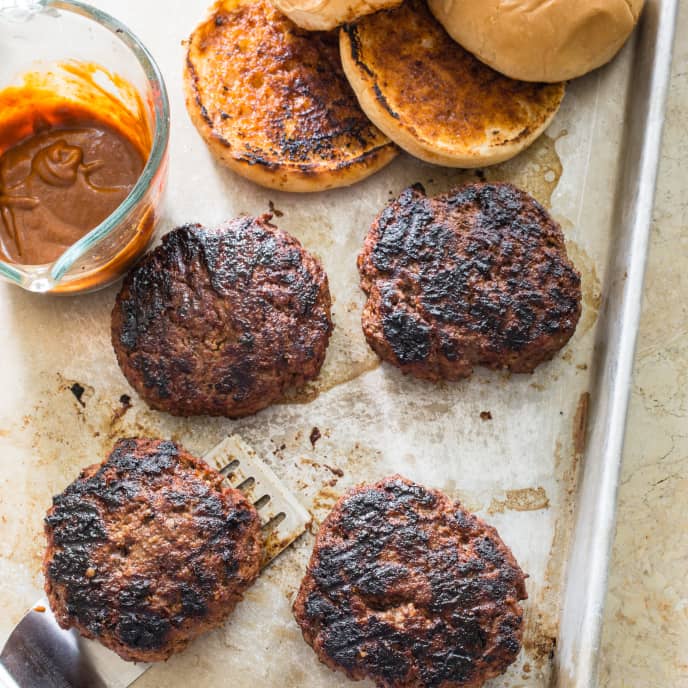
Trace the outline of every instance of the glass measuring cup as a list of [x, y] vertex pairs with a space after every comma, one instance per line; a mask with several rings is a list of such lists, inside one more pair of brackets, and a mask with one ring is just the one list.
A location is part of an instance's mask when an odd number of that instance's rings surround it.
[[[150, 151], [142, 173], [126, 198], [106, 219], [70, 246], [52, 264], [26, 265], [0, 259], [0, 277], [33, 292], [70, 293], [89, 291], [103, 287], [120, 277], [146, 248], [152, 238], [167, 177], [169, 129], [169, 102], [161, 72], [149, 52], [127, 28], [111, 16], [76, 0], [0, 0], [0, 90], [14, 85], [26, 74], [47, 74], [46, 81], [58, 88], [70, 78], [70, 66], [89, 65], [93, 70], [89, 76], [103, 92], [131, 106], [132, 116], [146, 125], [150, 134]], [[140, 107], [136, 112], [132, 94]]]

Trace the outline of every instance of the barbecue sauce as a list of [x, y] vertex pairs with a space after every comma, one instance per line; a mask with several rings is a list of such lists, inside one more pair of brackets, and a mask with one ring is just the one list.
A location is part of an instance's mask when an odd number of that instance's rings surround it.
[[0, 91], [0, 259], [23, 265], [37, 265], [53, 262], [69, 247], [111, 215], [128, 195], [141, 175], [151, 148], [151, 135], [143, 106], [136, 90], [118, 77], [108, 76], [129, 99], [126, 103], [96, 80], [97, 66], [68, 63], [60, 72], [34, 73], [25, 76], [23, 84]]

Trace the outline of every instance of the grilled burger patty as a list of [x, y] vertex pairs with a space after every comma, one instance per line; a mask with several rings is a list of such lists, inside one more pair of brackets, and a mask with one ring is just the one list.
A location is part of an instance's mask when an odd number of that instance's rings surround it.
[[153, 408], [177, 415], [223, 415], [234, 418], [254, 413], [279, 399], [288, 386], [297, 386], [317, 376], [323, 362], [332, 327], [327, 277], [318, 261], [307, 252], [295, 238], [277, 229], [268, 216], [238, 218], [212, 230], [194, 224], [175, 229], [128, 275], [118, 295], [112, 315], [112, 342], [122, 371], [136, 391]]
[[387, 206], [374, 221], [358, 259], [362, 290], [369, 296], [362, 315], [363, 331], [370, 345], [382, 359], [419, 378], [454, 380], [471, 375], [474, 364], [531, 373], [537, 365], [552, 358], [572, 337], [581, 313], [581, 277], [567, 257], [562, 230], [541, 205], [526, 193], [507, 183], [481, 183], [468, 185], [444, 195], [428, 197], [420, 185], [409, 188]]
[[340, 499], [319, 529], [313, 553], [293, 609], [306, 641], [311, 645], [322, 662], [356, 680], [369, 678], [383, 688], [447, 688], [480, 686], [486, 680], [504, 672], [521, 651], [522, 611], [519, 601], [527, 598], [524, 575], [508, 548], [494, 529], [436, 490], [430, 490], [396, 475], [375, 484], [357, 487]]
[[82, 635], [97, 640], [129, 661], [160, 661], [184, 649], [191, 639], [223, 622], [258, 575], [261, 549], [260, 524], [257, 512], [239, 491], [223, 485], [223, 477], [201, 460], [194, 457], [170, 441], [144, 439], [120, 439], [105, 462], [88, 467], [54, 500], [45, 520], [47, 549], [44, 560], [45, 589], [53, 612], [62, 628], [76, 628]]
[[236, 172], [264, 186], [291, 191], [314, 191], [349, 185], [373, 173], [391, 161], [398, 151], [385, 135], [373, 126], [360, 108], [341, 66], [337, 33], [310, 32], [300, 28], [279, 12], [266, 0], [219, 0], [211, 9], [209, 18], [196, 29], [189, 40], [184, 78], [187, 107], [193, 122], [215, 156]]

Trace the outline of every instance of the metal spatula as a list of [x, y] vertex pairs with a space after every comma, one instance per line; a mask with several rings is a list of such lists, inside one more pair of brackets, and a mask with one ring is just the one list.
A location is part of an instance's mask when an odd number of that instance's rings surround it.
[[[66, 631], [60, 628], [50, 610], [46, 599], [42, 599], [23, 618], [9, 637], [0, 655], [0, 688], [126, 688], [150, 668], [150, 664], [126, 662], [98, 643], [83, 638], [74, 630]], [[253, 503], [259, 512], [263, 526], [264, 546], [262, 568], [266, 566], [304, 532], [310, 520], [310, 516], [297, 500], [279, 481], [270, 468], [257, 458], [255, 452], [236, 435], [224, 440], [204, 456], [205, 461], [222, 472], [230, 484], [243, 492]]]

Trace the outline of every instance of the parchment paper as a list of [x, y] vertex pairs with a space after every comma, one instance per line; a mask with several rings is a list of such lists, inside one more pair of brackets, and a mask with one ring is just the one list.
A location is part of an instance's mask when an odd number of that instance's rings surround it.
[[[527, 189], [552, 210], [566, 233], [571, 256], [583, 275], [584, 311], [577, 333], [563, 353], [528, 377], [479, 370], [469, 381], [436, 385], [406, 378], [389, 365], [380, 365], [365, 343], [359, 323], [363, 298], [354, 261], [372, 219], [387, 200], [411, 183], [422, 182], [430, 192], [445, 191], [463, 181], [477, 179], [476, 173], [432, 167], [403, 155], [384, 171], [350, 189], [305, 196], [284, 194], [259, 188], [216, 165], [187, 118], [181, 90], [182, 41], [206, 12], [204, 0], [137, 1], [101, 0], [95, 4], [120, 18], [142, 38], [163, 69], [172, 102], [172, 140], [168, 203], [158, 230], [161, 234], [184, 222], [216, 223], [240, 213], [259, 214], [275, 208], [275, 222], [321, 258], [330, 278], [336, 328], [321, 378], [304, 391], [254, 417], [233, 422], [225, 419], [178, 419], [148, 410], [119, 372], [110, 343], [109, 318], [117, 287], [82, 297], [39, 296], [0, 284], [0, 317], [4, 332], [0, 373], [0, 644], [27, 608], [41, 595], [42, 519], [52, 496], [73, 480], [83, 466], [102, 460], [118, 437], [141, 435], [170, 437], [195, 452], [204, 452], [227, 434], [238, 433], [248, 441], [320, 521], [346, 487], [396, 472], [447, 492], [496, 526], [529, 575], [524, 652], [508, 673], [490, 686], [546, 686], [551, 672], [549, 656], [557, 637], [558, 602], [575, 499], [577, 466], [582, 448], [596, 322], [610, 241], [610, 225], [629, 72], [630, 47], [614, 64], [571, 85], [561, 111], [545, 136], [514, 161], [484, 172], [487, 179], [507, 179]], [[268, 568], [224, 627], [200, 639], [182, 654], [146, 673], [136, 685], [142, 688], [188, 686], [346, 686], [350, 681], [322, 666], [302, 638], [289, 610], [314, 541], [309, 533]], [[80, 402], [70, 389], [75, 382], [84, 387]], [[314, 427], [323, 435], [313, 446], [309, 439]]]

